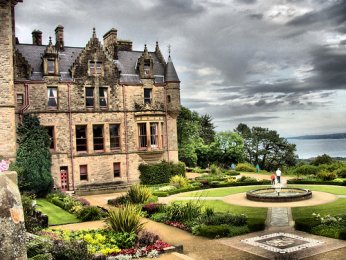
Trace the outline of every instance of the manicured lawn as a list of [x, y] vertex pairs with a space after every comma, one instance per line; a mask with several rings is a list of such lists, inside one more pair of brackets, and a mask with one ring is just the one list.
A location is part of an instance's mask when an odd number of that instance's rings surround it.
[[48, 215], [49, 221], [49, 225], [58, 225], [72, 223], [76, 223], [81, 222], [76, 216], [70, 213], [51, 203], [44, 199], [37, 199], [37, 206], [38, 210], [47, 215]]
[[298, 207], [292, 208], [292, 215], [294, 220], [297, 219], [312, 218], [312, 213], [320, 214], [322, 216], [329, 214], [332, 215], [346, 214], [346, 198], [340, 198], [334, 202], [326, 204], [316, 206], [304, 207]]
[[182, 197], [222, 197], [238, 193], [248, 192], [247, 191], [259, 188], [262, 188], [271, 187], [267, 185], [258, 185], [256, 186], [251, 186], [231, 187], [213, 189], [210, 189], [193, 192], [185, 193], [180, 196]]
[[[309, 189], [313, 191], [317, 191], [326, 192], [338, 195], [346, 195], [346, 187], [336, 186], [315, 185], [307, 185], [301, 184], [303, 185], [292, 184], [287, 187], [295, 187]], [[346, 213], [346, 208], [345, 211]]]

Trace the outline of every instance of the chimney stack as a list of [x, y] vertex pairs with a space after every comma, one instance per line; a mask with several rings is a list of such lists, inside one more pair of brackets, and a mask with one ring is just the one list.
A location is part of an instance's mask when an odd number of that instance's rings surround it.
[[117, 31], [115, 28], [111, 28], [103, 37], [104, 47], [113, 58], [113, 59], [117, 59]]
[[42, 45], [42, 32], [39, 30], [34, 30], [32, 33], [32, 40], [33, 45]]
[[64, 49], [64, 27], [62, 25], [58, 25], [55, 30], [56, 42], [56, 47], [57, 51], [63, 51]]

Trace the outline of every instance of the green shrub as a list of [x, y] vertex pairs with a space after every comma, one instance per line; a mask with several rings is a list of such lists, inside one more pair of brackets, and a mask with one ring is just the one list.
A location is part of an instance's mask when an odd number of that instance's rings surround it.
[[104, 214], [102, 209], [96, 206], [86, 206], [88, 207], [84, 207], [78, 214], [77, 217], [83, 221], [90, 221], [99, 220], [102, 218]]
[[87, 246], [86, 242], [74, 239], [70, 239], [69, 241], [59, 240], [54, 240], [53, 245], [51, 252], [53, 256], [54, 260], [87, 260], [92, 259], [92, 256], [88, 253]]
[[261, 231], [265, 229], [265, 223], [263, 219], [251, 218], [252, 219], [248, 219], [247, 222], [248, 224], [247, 225], [250, 231], [252, 232]]
[[333, 180], [337, 178], [337, 174], [334, 172], [328, 172], [324, 170], [320, 171], [317, 175], [317, 177], [325, 181], [329, 181]]
[[220, 167], [214, 164], [213, 164], [211, 165], [210, 166], [210, 173], [214, 175], [218, 175], [222, 174], [222, 171]]
[[29, 235], [27, 235], [26, 243], [27, 251], [27, 257], [30, 258], [35, 256], [44, 254], [49, 253], [50, 249], [51, 249], [52, 245], [50, 241], [40, 236], [39, 236], [31, 234]]
[[161, 197], [167, 197], [169, 195], [168, 192], [160, 191], [155, 191], [152, 193], [154, 196]]
[[249, 164], [245, 163], [241, 163], [237, 164], [237, 165], [235, 169], [236, 171], [247, 172], [256, 172], [256, 168], [253, 166]]
[[245, 226], [230, 226], [229, 233], [229, 235], [227, 236], [231, 237], [240, 235], [245, 234], [250, 232], [250, 230], [248, 226], [244, 225]]
[[52, 254], [50, 253], [46, 253], [44, 254], [40, 254], [33, 256], [35, 257], [27, 258], [30, 260], [52, 260], [53, 258]]
[[337, 173], [338, 177], [342, 178], [346, 178], [346, 167], [341, 167], [343, 168], [340, 168], [336, 170], [336, 175]]
[[177, 188], [184, 188], [188, 186], [188, 179], [181, 175], [175, 175], [171, 177], [169, 182], [170, 184], [171, 185]]
[[200, 219], [201, 224], [212, 225], [217, 225], [226, 224], [236, 226], [241, 226], [246, 225], [247, 221], [247, 217], [244, 215], [233, 215], [229, 213], [218, 213], [210, 214], [206, 213], [205, 215], [204, 213]]
[[145, 164], [141, 164], [139, 165], [140, 177], [139, 177], [142, 184], [153, 184], [168, 183], [170, 178], [175, 175], [181, 175], [185, 177], [185, 164], [181, 162], [177, 163], [177, 164], [165, 162], [160, 162], [162, 163], [149, 165]]
[[299, 176], [302, 175], [316, 175], [318, 172], [318, 167], [311, 165], [300, 165], [302, 166], [298, 166], [294, 171], [294, 175], [295, 174]]
[[150, 218], [151, 219], [154, 221], [163, 223], [169, 220], [169, 219], [166, 213], [164, 212], [159, 212], [152, 214]]
[[313, 228], [321, 224], [322, 223], [318, 220], [314, 218], [301, 218], [299, 219], [295, 219], [295, 229], [306, 232], [311, 232], [312, 228]]
[[121, 196], [114, 199], [109, 199], [107, 202], [107, 204], [115, 206], [123, 205], [130, 202], [128, 197], [127, 194], [122, 196]]
[[234, 176], [239, 175], [239, 174], [240, 173], [235, 170], [228, 170], [226, 173], [226, 175], [230, 176]]
[[127, 204], [119, 208], [113, 208], [109, 210], [107, 215], [106, 222], [107, 224], [113, 231], [118, 232], [125, 232], [130, 233], [132, 232], [137, 233], [143, 229], [143, 227], [144, 223], [141, 223], [141, 219], [140, 215], [141, 211], [140, 208], [135, 205], [129, 204]]
[[191, 229], [193, 234], [210, 238], [229, 237], [235, 236], [247, 233], [249, 232], [249, 228], [246, 226], [231, 226], [226, 224], [218, 225], [208, 225], [202, 224], [200, 225], [195, 226]]
[[202, 210], [202, 205], [198, 202], [200, 201], [189, 201], [185, 203], [180, 203], [174, 202], [165, 208], [165, 212], [170, 220], [173, 221], [177, 221], [181, 222], [188, 221], [192, 220], [196, 218], [201, 214]]
[[323, 164], [332, 164], [334, 161], [329, 155], [325, 154], [321, 155], [320, 155], [316, 157], [312, 162], [311, 160], [311, 165], [317, 166]]
[[64, 202], [57, 197], [53, 197], [51, 200], [52, 203], [57, 206], [63, 209], [64, 209]]
[[131, 185], [130, 189], [127, 194], [128, 197], [130, 202], [136, 204], [142, 204], [146, 202], [152, 195], [151, 190], [143, 185], [136, 184], [132, 186]]

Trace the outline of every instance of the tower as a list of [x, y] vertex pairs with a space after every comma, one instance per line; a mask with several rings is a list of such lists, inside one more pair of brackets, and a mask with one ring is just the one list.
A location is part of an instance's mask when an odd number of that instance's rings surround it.
[[16, 152], [16, 136], [15, 113], [14, 79], [14, 68], [13, 64], [14, 46], [14, 7], [18, 2], [22, 2], [22, 0], [0, 0], [0, 138], [0, 154], [6, 158], [12, 159], [15, 158]]

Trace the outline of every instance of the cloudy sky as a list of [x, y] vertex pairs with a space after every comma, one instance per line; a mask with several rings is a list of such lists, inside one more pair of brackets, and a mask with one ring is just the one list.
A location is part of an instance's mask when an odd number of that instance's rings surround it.
[[166, 58], [171, 44], [171, 55], [181, 80], [181, 101], [183, 105], [202, 114], [210, 114], [213, 118], [218, 130], [232, 130], [241, 122], [254, 126], [261, 126], [276, 130], [285, 137], [307, 134], [346, 132], [346, 1], [342, 0], [125, 0], [51, 0], [47, 1], [35, 0], [25, 0], [16, 6], [16, 33], [21, 43], [31, 43], [31, 32], [36, 28], [43, 32], [44, 44], [48, 44], [48, 36], [54, 36], [54, 28], [61, 23], [65, 28], [65, 44], [69, 46], [84, 46], [91, 36], [94, 26], [100, 39], [112, 27], [118, 29], [119, 38], [133, 40], [135, 50], [142, 50], [145, 43], [153, 50], [157, 40]]

